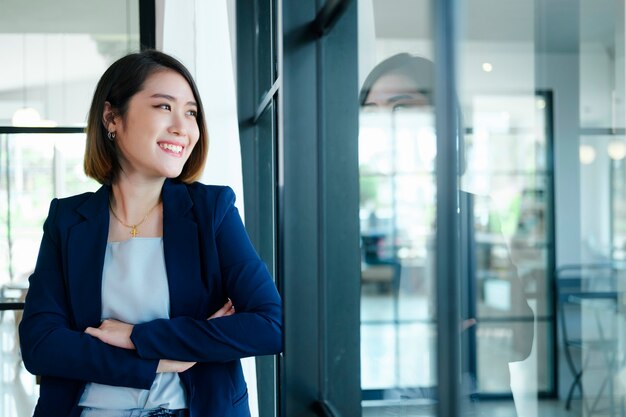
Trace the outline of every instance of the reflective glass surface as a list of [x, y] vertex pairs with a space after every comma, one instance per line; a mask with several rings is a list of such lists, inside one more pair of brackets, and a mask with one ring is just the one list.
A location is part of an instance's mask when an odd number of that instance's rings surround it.
[[85, 144], [85, 134], [0, 134], [0, 219], [2, 235], [0, 242], [0, 285], [26, 281], [35, 264], [43, 231], [42, 225], [47, 215], [50, 202], [55, 197], [64, 197], [87, 191], [95, 191], [100, 184], [85, 176], [82, 167]]
[[[553, 89], [535, 81], [534, 28], [514, 19], [535, 16], [534, 5], [508, 3], [482, 9], [481, 2], [469, 2], [456, 11], [462, 31], [457, 41], [457, 86], [459, 167], [436, 167], [437, 137], [435, 122], [439, 116], [434, 109], [436, 64], [433, 51], [432, 18], [434, 2], [360, 1], [360, 94], [361, 114], [359, 139], [361, 244], [362, 248], [361, 347], [363, 415], [435, 415], [438, 398], [437, 337], [441, 325], [436, 314], [436, 304], [457, 302], [453, 299], [437, 299], [436, 288], [443, 278], [435, 274], [436, 259], [447, 255], [436, 252], [437, 206], [445, 198], [437, 188], [437, 177], [444, 170], [458, 172], [458, 228], [453, 245], [458, 245], [459, 259], [448, 259], [458, 267], [460, 291], [459, 310], [461, 414], [508, 416], [554, 412], [552, 405], [538, 400], [556, 394], [556, 369], [555, 260], [553, 146]], [[493, 31], [485, 30], [486, 22], [498, 22]]]
[[137, 0], [115, 0], [106, 2], [67, 0], [52, 2], [37, 0], [26, 2], [12, 0], [3, 2], [0, 17], [0, 54], [3, 58], [2, 73], [0, 80], [0, 126], [85, 126], [87, 112], [97, 81], [106, 68], [115, 60], [130, 51], [139, 50], [139, 8]]

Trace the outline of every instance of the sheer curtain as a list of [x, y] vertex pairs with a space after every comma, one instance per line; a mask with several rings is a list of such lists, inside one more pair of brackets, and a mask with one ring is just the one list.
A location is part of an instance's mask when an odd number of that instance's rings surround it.
[[[206, 168], [200, 181], [208, 184], [227, 185], [233, 188], [237, 196], [236, 204], [242, 219], [244, 215], [243, 184], [237, 113], [232, 43], [228, 4], [226, 0], [210, 1], [197, 0], [184, 2], [167, 0], [157, 0], [156, 5], [156, 30], [157, 48], [176, 57], [184, 63], [191, 72], [199, 88], [205, 111], [209, 135], [209, 153]], [[242, 361], [245, 376], [248, 386], [249, 399], [252, 417], [258, 416], [255, 358], [247, 358]]]

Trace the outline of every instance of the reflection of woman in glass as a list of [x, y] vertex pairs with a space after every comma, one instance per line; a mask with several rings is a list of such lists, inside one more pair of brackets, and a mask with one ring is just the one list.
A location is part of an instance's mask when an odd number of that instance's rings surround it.
[[229, 187], [208, 186], [195, 182], [203, 170], [208, 144], [204, 112], [195, 83], [186, 68], [174, 58], [153, 50], [122, 57], [105, 72], [96, 88], [88, 120], [85, 172], [104, 185], [96, 192], [52, 201], [35, 270], [31, 278], [20, 333], [23, 360], [28, 370], [41, 376], [40, 396], [34, 416], [110, 417], [135, 416], [250, 416], [246, 387], [239, 358], [276, 353], [282, 349], [281, 301], [269, 273], [251, 245], [234, 204], [235, 196]]
[[[530, 354], [533, 338], [533, 312], [529, 307], [517, 276], [516, 269], [507, 256], [508, 271], [500, 277], [508, 300], [499, 305], [497, 311], [489, 309], [484, 300], [479, 298], [477, 274], [478, 269], [489, 269], [478, 262], [473, 206], [477, 196], [464, 192], [459, 192], [460, 256], [459, 268], [461, 273], [462, 307], [461, 328], [466, 329], [462, 338], [462, 361], [464, 380], [469, 384], [465, 388], [465, 392], [476, 392], [474, 385], [478, 374], [477, 364], [478, 359], [476, 327], [484, 329], [486, 333], [497, 334], [494, 330], [499, 324], [481, 326], [480, 319], [496, 317], [505, 333], [512, 332], [511, 340], [490, 351], [489, 363], [478, 363], [481, 367], [481, 383], [490, 377], [486, 374], [505, 374], [510, 380], [508, 363], [525, 359]], [[360, 104], [366, 112], [389, 112], [395, 120], [398, 109], [402, 109], [405, 117], [413, 117], [417, 120], [430, 121], [431, 125], [426, 127], [434, 130], [434, 112], [433, 103], [434, 69], [431, 61], [402, 52], [379, 63], [370, 73], [366, 79], [360, 93]], [[416, 135], [417, 140], [435, 140], [434, 135]], [[463, 166], [463, 142], [461, 138], [459, 148], [461, 152], [460, 159]], [[511, 390], [508, 386], [498, 386], [497, 391], [505, 392]], [[425, 147], [435, 149], [435, 142]], [[403, 392], [404, 396], [411, 396], [410, 392]], [[434, 164], [428, 168], [433, 172]], [[427, 296], [432, 301], [432, 293]], [[415, 396], [424, 395], [415, 392]], [[432, 227], [427, 223], [424, 227]], [[432, 253], [425, 256], [433, 257]]]

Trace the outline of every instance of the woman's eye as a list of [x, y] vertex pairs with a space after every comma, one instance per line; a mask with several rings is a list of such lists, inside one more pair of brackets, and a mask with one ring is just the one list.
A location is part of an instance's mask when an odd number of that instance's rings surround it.
[[189, 115], [195, 118], [196, 116], [197, 118], [197, 111], [193, 110], [190, 110], [186, 113]]
[[160, 104], [158, 107], [165, 110], [171, 110], [171, 106], [168, 104]]
[[399, 111], [405, 110], [409, 110], [413, 108], [415, 108], [415, 106], [408, 103], [398, 103], [393, 106], [393, 110], [401, 110]]

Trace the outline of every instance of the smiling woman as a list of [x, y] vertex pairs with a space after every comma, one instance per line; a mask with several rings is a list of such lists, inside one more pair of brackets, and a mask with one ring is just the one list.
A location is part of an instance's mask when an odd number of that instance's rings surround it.
[[[125, 142], [124, 137], [131, 137], [133, 146], [140, 148], [144, 146], [144, 140], [167, 147], [185, 146], [187, 159], [180, 172], [170, 177], [188, 183], [197, 179], [200, 175], [205, 162], [208, 148], [208, 136], [200, 96], [191, 75], [181, 63], [165, 54], [154, 51], [149, 51], [142, 54], [133, 54], [121, 59], [110, 67], [102, 77], [95, 92], [89, 115], [85, 170], [88, 175], [105, 184], [112, 184], [124, 170], [123, 161], [133, 156], [124, 153], [124, 147], [132, 145]], [[142, 154], [149, 148], [140, 150]], [[182, 138], [189, 143], [181, 142]]]
[[34, 415], [84, 417], [224, 415], [243, 417], [250, 415], [240, 358], [278, 353], [282, 348], [281, 301], [269, 272], [252, 246], [234, 204], [235, 196], [230, 188], [195, 183], [204, 166], [208, 144], [203, 108], [195, 83], [186, 68], [175, 59], [158, 51], [145, 51], [119, 59], [105, 72], [97, 86], [89, 115], [84, 168], [87, 174], [104, 185], [96, 192], [52, 201], [20, 328], [20, 342], [26, 369], [41, 376], [40, 398]]
[[179, 176], [200, 137], [200, 130], [197, 119], [197, 105], [193, 92], [184, 77], [172, 70], [161, 70], [147, 77], [143, 87], [129, 102], [126, 114], [120, 114], [109, 102], [105, 102], [102, 118], [108, 132], [116, 135], [115, 144], [120, 152], [120, 176], [146, 180], [165, 177], [174, 178]]

